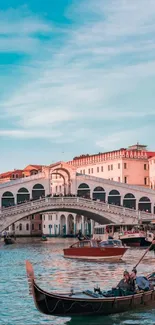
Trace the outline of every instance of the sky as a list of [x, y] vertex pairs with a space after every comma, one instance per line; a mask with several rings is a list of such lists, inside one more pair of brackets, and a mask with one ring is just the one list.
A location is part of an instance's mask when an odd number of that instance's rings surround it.
[[128, 146], [137, 143], [146, 144], [150, 150], [155, 150], [155, 0], [46, 0], [42, 1], [34, 0], [1, 0], [0, 9], [0, 172], [15, 169], [20, 169], [29, 164], [50, 164], [61, 160], [67, 161], [80, 154], [89, 154], [113, 150]]

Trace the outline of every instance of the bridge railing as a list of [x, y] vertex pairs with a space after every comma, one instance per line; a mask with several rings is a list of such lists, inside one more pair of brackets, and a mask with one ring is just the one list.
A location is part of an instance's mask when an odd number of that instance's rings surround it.
[[62, 205], [60, 206], [67, 205], [80, 205], [89, 207], [91, 206], [95, 208], [103, 211], [103, 210], [111, 213], [129, 217], [134, 217], [138, 220], [143, 219], [151, 219], [155, 218], [155, 215], [149, 213], [143, 212], [136, 210], [131, 209], [120, 206], [113, 205], [106, 203], [89, 199], [87, 199], [79, 197], [46, 197], [44, 198], [32, 201], [28, 201], [25, 203], [14, 206], [7, 208], [4, 209], [0, 211], [0, 216], [4, 216], [4, 217], [17, 213], [17, 214], [32, 207], [36, 208], [42, 206], [49, 204], [56, 205]]
[[84, 174], [77, 173], [77, 177], [83, 179], [87, 179], [91, 181], [92, 179], [92, 181], [96, 181], [103, 184], [105, 182], [106, 184], [113, 185], [120, 186], [124, 185], [123, 186], [128, 188], [129, 189], [137, 190], [143, 192], [151, 194], [155, 194], [155, 191], [154, 190], [149, 188], [145, 188], [142, 186], [126, 184], [126, 183], [114, 181], [98, 177], [94, 176], [92, 176]]
[[30, 176], [17, 179], [13, 180], [0, 184], [0, 188], [6, 187], [22, 183], [29, 181], [35, 180], [43, 178], [45, 178], [45, 176], [44, 172], [40, 172], [40, 173]]

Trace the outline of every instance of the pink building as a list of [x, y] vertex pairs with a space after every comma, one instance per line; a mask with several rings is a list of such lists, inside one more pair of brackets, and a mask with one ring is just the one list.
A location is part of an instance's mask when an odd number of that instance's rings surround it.
[[[110, 152], [96, 154], [94, 155], [82, 155], [78, 157], [73, 158], [73, 160], [67, 163], [77, 168], [77, 172], [84, 174], [103, 178], [125, 183], [130, 184], [143, 186], [148, 187], [155, 186], [155, 152], [147, 151], [147, 147], [143, 145], [136, 144], [128, 148], [124, 148]], [[148, 168], [151, 166], [152, 168]], [[154, 170], [153, 168], [154, 164]]]

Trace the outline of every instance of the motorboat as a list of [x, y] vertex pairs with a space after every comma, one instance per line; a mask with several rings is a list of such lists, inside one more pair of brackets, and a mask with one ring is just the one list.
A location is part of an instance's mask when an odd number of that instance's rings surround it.
[[120, 240], [115, 240], [111, 239], [103, 241], [98, 242], [98, 241], [91, 239], [93, 240], [85, 240], [79, 241], [73, 244], [68, 248], [63, 249], [64, 253], [64, 257], [67, 258], [84, 259], [91, 260], [112, 261], [119, 261], [127, 250], [129, 248], [124, 246], [123, 246]]

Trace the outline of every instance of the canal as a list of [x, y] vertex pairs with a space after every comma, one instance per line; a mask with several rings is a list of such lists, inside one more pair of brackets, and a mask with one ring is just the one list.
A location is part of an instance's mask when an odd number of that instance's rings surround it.
[[[0, 245], [0, 325], [55, 325], [59, 324], [64, 325], [103, 325], [126, 325], [155, 324], [155, 310], [149, 310], [142, 312], [129, 312], [122, 314], [105, 317], [78, 317], [73, 319], [47, 316], [39, 313], [35, 307], [32, 298], [29, 294], [25, 266], [25, 260], [27, 259], [31, 261], [34, 267], [36, 278], [39, 285], [44, 289], [50, 291], [68, 291], [72, 288], [76, 290], [87, 289], [93, 289], [96, 284], [105, 289], [116, 285], [118, 281], [122, 278], [122, 274], [125, 269], [132, 270], [132, 268], [143, 253], [145, 249], [138, 249], [132, 248], [127, 251], [123, 258], [123, 261], [119, 263], [107, 263], [87, 262], [65, 259], [63, 257], [63, 248], [67, 247], [74, 241], [71, 239], [53, 239], [46, 242], [42, 242], [38, 239], [31, 240], [23, 239], [17, 239], [17, 244], [8, 246], [4, 246], [2, 242]], [[149, 252], [138, 268], [138, 273], [146, 273], [155, 270], [155, 257], [153, 252]]]

